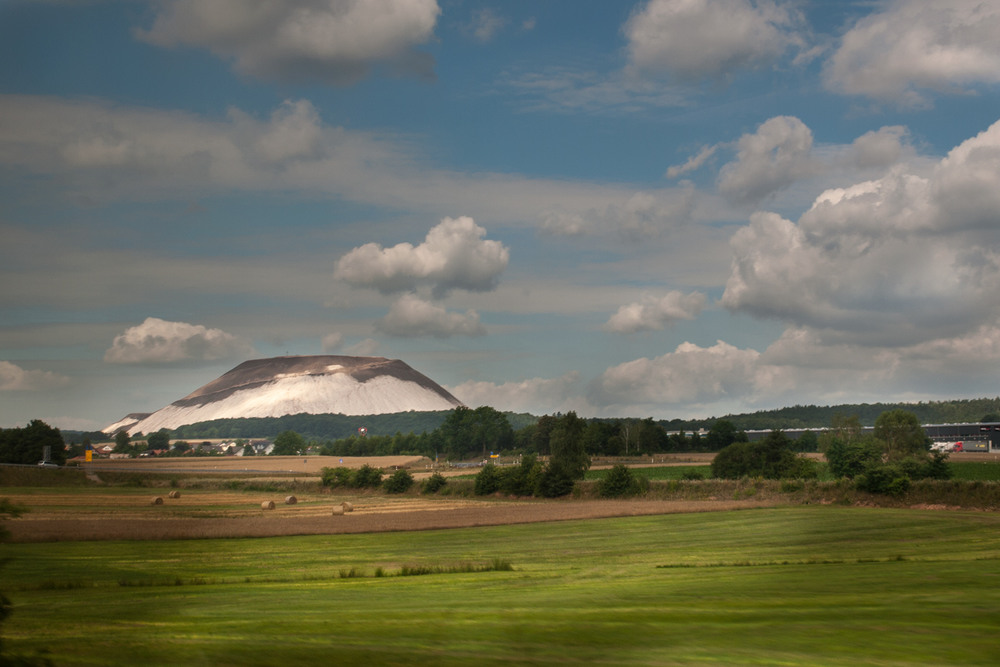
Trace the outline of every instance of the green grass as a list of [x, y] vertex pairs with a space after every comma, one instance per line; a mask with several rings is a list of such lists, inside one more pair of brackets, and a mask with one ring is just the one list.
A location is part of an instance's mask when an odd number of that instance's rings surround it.
[[1000, 481], [1000, 462], [948, 461], [952, 471], [953, 479], [975, 481]]
[[[949, 512], [808, 506], [774, 509], [473, 528], [460, 530], [261, 539], [4, 545], [3, 589], [15, 607], [4, 628], [6, 651], [26, 656], [46, 648], [57, 665], [283, 665], [344, 664], [391, 665], [707, 664], [880, 665], [995, 664], [1000, 616], [1000, 515], [980, 512]], [[425, 576], [396, 577], [406, 567]]]

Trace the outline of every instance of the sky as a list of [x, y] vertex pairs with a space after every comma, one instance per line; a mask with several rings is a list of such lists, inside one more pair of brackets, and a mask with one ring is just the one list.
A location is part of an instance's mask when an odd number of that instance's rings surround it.
[[372, 355], [404, 360], [468, 404], [540, 415], [575, 410], [580, 416], [699, 418], [795, 405], [938, 400], [1000, 396], [1000, 3], [975, 0], [651, 0], [640, 2], [577, 0], [0, 0], [0, 427], [15, 427], [37, 418], [64, 429], [97, 430], [132, 412], [155, 412], [250, 358], [318, 354]]

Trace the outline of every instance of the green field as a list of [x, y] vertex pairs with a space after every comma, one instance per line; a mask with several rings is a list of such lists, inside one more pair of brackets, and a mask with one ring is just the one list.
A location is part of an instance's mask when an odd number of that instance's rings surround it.
[[[29, 656], [45, 650], [56, 665], [496, 665], [500, 664], [707, 665], [996, 665], [1000, 651], [1000, 516], [987, 512], [941, 512], [824, 506], [800, 507], [401, 533], [234, 540], [6, 544], [2, 588], [15, 607], [4, 627], [6, 652]], [[442, 571], [420, 576], [398, 576], [403, 566]], [[513, 571], [490, 570], [493, 561], [510, 562]], [[463, 572], [480, 565], [491, 571]]]

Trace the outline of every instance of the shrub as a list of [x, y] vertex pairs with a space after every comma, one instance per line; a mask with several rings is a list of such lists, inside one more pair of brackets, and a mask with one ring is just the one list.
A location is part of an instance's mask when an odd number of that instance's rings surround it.
[[886, 494], [898, 497], [902, 495], [909, 489], [910, 481], [898, 465], [881, 464], [868, 467], [864, 474], [858, 476], [855, 481], [856, 489], [870, 493]]
[[554, 465], [550, 462], [540, 474], [536, 491], [536, 495], [548, 498], [561, 497], [567, 495], [572, 492], [574, 485], [574, 472], [558, 465]]
[[530, 496], [534, 494], [542, 469], [535, 456], [530, 455], [522, 457], [520, 465], [499, 470], [500, 476], [499, 490], [508, 495], [521, 496]]
[[433, 494], [437, 492], [448, 484], [448, 480], [440, 472], [436, 472], [424, 481], [421, 488], [421, 492], [425, 494]]
[[620, 497], [637, 495], [640, 491], [640, 486], [639, 481], [630, 469], [623, 464], [618, 464], [609, 470], [608, 474], [598, 482], [598, 494], [603, 497]]
[[849, 443], [838, 439], [834, 440], [828, 447], [825, 453], [831, 474], [838, 478], [842, 477], [853, 478], [864, 473], [867, 468], [880, 462], [882, 455], [881, 447], [872, 438]]
[[474, 494], [479, 495], [489, 495], [495, 493], [500, 490], [500, 486], [501, 476], [498, 468], [494, 464], [490, 463], [482, 468], [475, 478]]
[[382, 473], [381, 469], [375, 468], [365, 463], [353, 473], [353, 486], [357, 488], [377, 488], [382, 483]]
[[414, 482], [413, 476], [406, 470], [401, 468], [397, 470], [388, 478], [383, 483], [383, 489], [388, 493], [404, 493], [410, 489]]
[[341, 487], [349, 487], [353, 486], [353, 472], [350, 468], [342, 467], [333, 468], [325, 467], [322, 470], [321, 478], [323, 486], [332, 488]]

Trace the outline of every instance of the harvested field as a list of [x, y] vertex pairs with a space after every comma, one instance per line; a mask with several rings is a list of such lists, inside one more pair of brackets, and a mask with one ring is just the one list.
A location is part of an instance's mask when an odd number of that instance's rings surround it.
[[[769, 506], [774, 502], [748, 500], [724, 501], [602, 500], [521, 501], [400, 498], [377, 497], [354, 499], [354, 512], [335, 516], [330, 512], [342, 500], [328, 497], [323, 502], [301, 501], [294, 506], [280, 505], [266, 512], [260, 509], [260, 501], [253, 505], [259, 494], [242, 494], [240, 508], [226, 510], [226, 517], [184, 517], [168, 514], [171, 504], [151, 508], [147, 495], [102, 516], [67, 517], [65, 513], [32, 511], [21, 518], [7, 522], [13, 542], [39, 542], [93, 540], [144, 540], [253, 537], [410, 531], [616, 517], [733, 510]], [[224, 499], [216, 498], [213, 502], [222, 503]], [[42, 508], [33, 501], [29, 506]]]
[[103, 471], [159, 473], [241, 473], [319, 475], [324, 467], [340, 467], [359, 468], [365, 464], [385, 469], [402, 468], [415, 469], [430, 468], [431, 460], [420, 456], [339, 457], [323, 456], [282, 456], [224, 457], [214, 457], [109, 459], [102, 459], [81, 465], [85, 470], [97, 472]]

